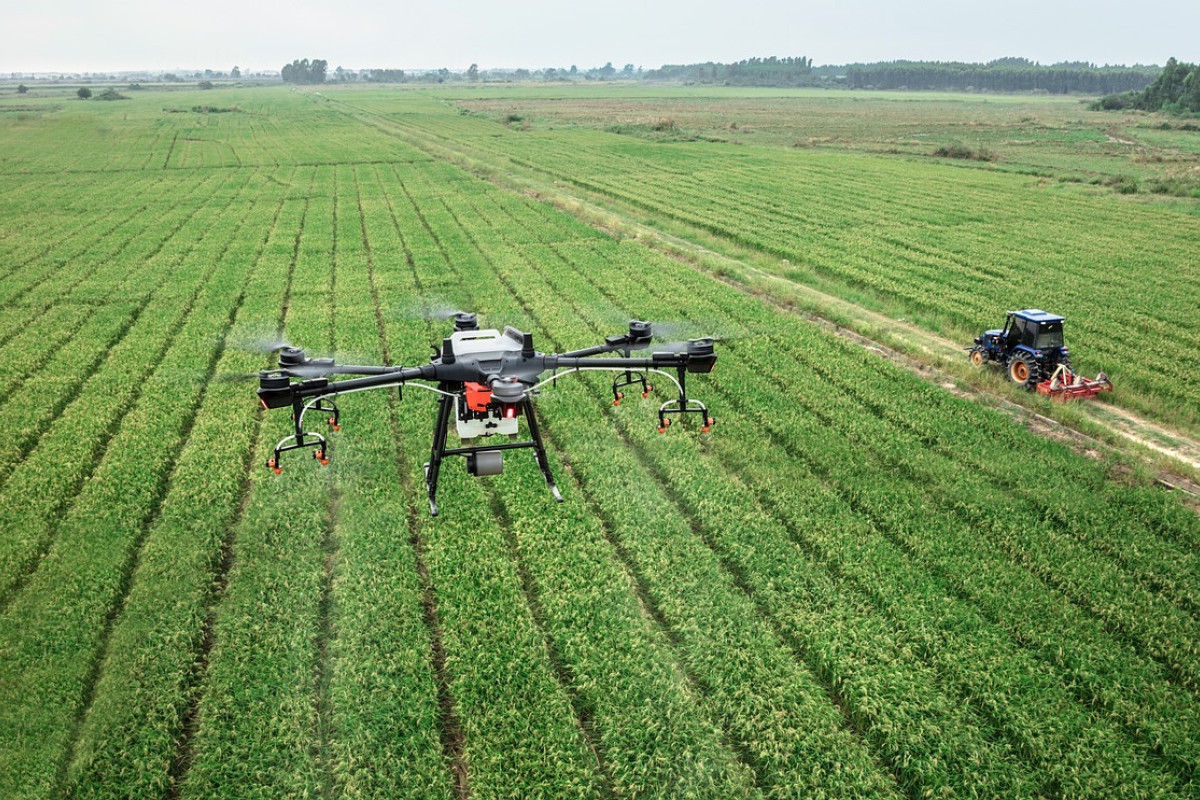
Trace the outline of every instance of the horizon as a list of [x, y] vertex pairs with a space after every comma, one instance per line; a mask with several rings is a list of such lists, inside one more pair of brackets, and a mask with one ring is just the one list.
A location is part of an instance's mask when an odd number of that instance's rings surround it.
[[[216, 76], [227, 77], [232, 68], [219, 69], [209, 66], [178, 66], [165, 68], [152, 68], [148, 67], [105, 70], [96, 69], [78, 70], [51, 69], [33, 72], [16, 70], [9, 71], [10, 79], [62, 76], [102, 78], [106, 76], [125, 76], [139, 74], [177, 74], [190, 77], [209, 70]], [[813, 68], [822, 68], [891, 63], [960, 63], [984, 65], [1006, 58], [1026, 59], [1036, 66], [1051, 67], [1060, 64], [1086, 63], [1097, 69], [1112, 68], [1162, 68], [1168, 59], [1158, 63], [1115, 64], [1091, 61], [1062, 59], [1052, 62], [1043, 62], [1017, 55], [1009, 55], [983, 61], [958, 61], [946, 59], [916, 59], [900, 57], [878, 61], [854, 61], [823, 63], [813, 62]], [[602, 68], [606, 64], [570, 64], [539, 67], [517, 66], [478, 66], [480, 73], [508, 73], [523, 69], [534, 72], [550, 69], [565, 71], [576, 65], [580, 74]], [[419, 67], [380, 65], [371, 67], [336, 65], [329, 63], [328, 70], [331, 74], [340, 66], [348, 72], [357, 72], [375, 69], [395, 69], [416, 74], [434, 72], [446, 68], [453, 74], [465, 73], [469, 67]], [[755, 58], [785, 57], [778, 54], [751, 55], [725, 62], [709, 59], [686, 62], [665, 62], [652, 66], [634, 65], [639, 72], [656, 70], [664, 67], [714, 63], [729, 64]], [[243, 67], [236, 65], [243, 74], [279, 74], [284, 64], [277, 67]], [[615, 62], [611, 62], [616, 69], [622, 69]]]
[[900, 3], [866, 0], [838, 7], [793, 0], [745, 0], [735, 11], [683, 0], [662, 0], [650, 7], [631, 0], [612, 0], [601, 7], [572, 7], [553, 0], [519, 0], [502, 8], [483, 0], [463, 0], [451, 7], [380, 0], [346, 0], [335, 9], [319, 0], [297, 0], [284, 15], [260, 0], [212, 0], [201, 9], [165, 7], [147, 0], [126, 0], [119, 12], [79, 0], [62, 0], [36, 5], [1, 0], [10, 37], [0, 58], [0, 74], [57, 74], [220, 71], [276, 72], [295, 59], [325, 59], [333, 69], [465, 70], [474, 62], [482, 70], [600, 67], [607, 62], [651, 70], [667, 64], [729, 63], [752, 57], [806, 56], [819, 66], [901, 60], [983, 63], [1006, 57], [1022, 57], [1041, 64], [1083, 62], [1101, 65], [1163, 65], [1170, 56], [1189, 63], [1198, 60], [1193, 31], [1200, 27], [1200, 4], [1170, 0], [1149, 16], [1132, 19], [1115, 0], [1014, 0], [1004, 6], [963, 7], [952, 0], [920, 0]]

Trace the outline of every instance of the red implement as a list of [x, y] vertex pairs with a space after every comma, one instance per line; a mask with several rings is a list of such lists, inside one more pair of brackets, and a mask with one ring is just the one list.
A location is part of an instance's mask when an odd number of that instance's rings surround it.
[[1065, 365], [1060, 364], [1050, 378], [1037, 384], [1037, 391], [1054, 399], [1063, 401], [1084, 398], [1091, 398], [1103, 391], [1112, 391], [1113, 387], [1112, 383], [1104, 372], [1100, 372], [1094, 380], [1088, 379], [1074, 373]]

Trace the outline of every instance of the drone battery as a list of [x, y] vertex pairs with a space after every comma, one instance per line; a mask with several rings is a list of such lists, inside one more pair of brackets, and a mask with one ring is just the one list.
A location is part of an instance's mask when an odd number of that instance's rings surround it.
[[486, 412], [489, 404], [492, 398], [492, 391], [490, 387], [484, 384], [473, 382], [465, 382], [465, 387], [466, 405], [471, 411], [480, 412]]

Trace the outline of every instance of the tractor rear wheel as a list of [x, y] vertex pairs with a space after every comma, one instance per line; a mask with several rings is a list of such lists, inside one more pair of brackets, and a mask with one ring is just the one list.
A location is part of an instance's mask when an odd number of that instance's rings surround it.
[[1010, 380], [1020, 385], [1027, 390], [1032, 391], [1040, 380], [1040, 370], [1037, 361], [1022, 352], [1014, 356], [1009, 363], [1007, 373]]
[[974, 366], [978, 368], [982, 367], [986, 362], [987, 358], [981, 347], [976, 347], [972, 348], [968, 356], [970, 363]]

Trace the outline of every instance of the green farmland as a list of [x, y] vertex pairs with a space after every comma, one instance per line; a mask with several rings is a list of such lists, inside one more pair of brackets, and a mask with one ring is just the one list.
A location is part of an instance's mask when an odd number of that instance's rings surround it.
[[[320, 87], [132, 91], [129, 101], [78, 101], [66, 90], [0, 91], [0, 349], [9, 377], [0, 400], [0, 798], [491, 797], [1196, 797], [1200, 780], [1200, 515], [1123, 455], [1084, 455], [894, 365], [750, 290], [735, 268], [723, 275], [547, 202], [554, 188], [724, 257], [952, 338], [1000, 323], [1005, 309], [1037, 305], [1066, 314], [1078, 365], [1109, 372], [1119, 389], [1108, 402], [1192, 435], [1200, 426], [1200, 261], [1200, 201], [1182, 194], [1122, 194], [1111, 175], [1147, 183], [1187, 175], [1200, 135], [1146, 118], [1106, 118], [1035, 97], [1046, 146], [1012, 144], [1002, 128], [1032, 114], [1014, 100], [976, 125], [997, 155], [991, 162], [932, 157], [913, 138], [925, 119], [936, 145], [961, 116], [936, 97], [894, 108], [879, 96], [612, 90], [539, 90], [452, 91]], [[510, 456], [504, 475], [477, 480], [451, 460], [442, 474], [439, 517], [428, 516], [422, 477], [435, 410], [428, 392], [347, 395], [327, 467], [297, 455], [278, 476], [262, 466], [291, 421], [257, 407], [254, 375], [276, 362], [251, 343], [276, 338], [361, 363], [422, 364], [449, 326], [416, 312], [442, 304], [478, 311], [485, 327], [518, 326], [548, 352], [590, 346], [638, 317], [721, 334], [717, 370], [688, 384], [718, 420], [708, 434], [687, 423], [657, 434], [657, 394], [613, 405], [607, 378], [566, 376], [538, 399], [538, 414], [565, 502], [554, 504], [532, 457]], [[1114, 124], [1145, 133], [1143, 160], [1083, 133]], [[761, 142], [743, 140], [751, 112], [768, 121]], [[624, 121], [611, 106], [638, 105]]]

